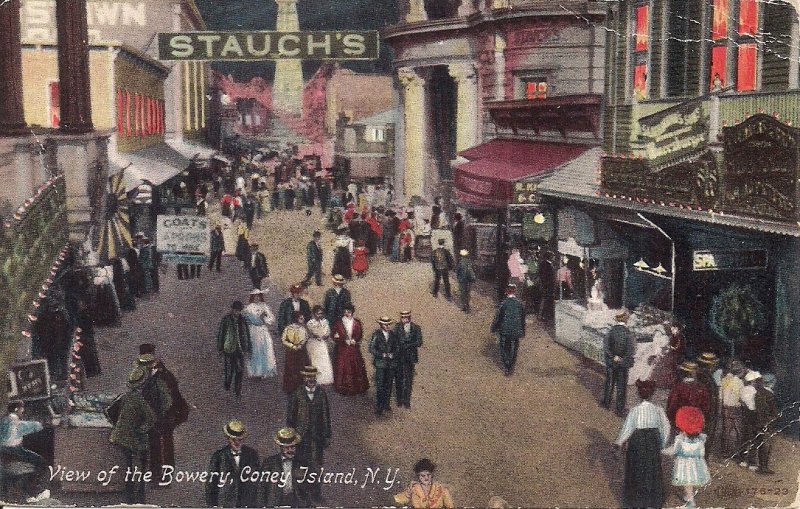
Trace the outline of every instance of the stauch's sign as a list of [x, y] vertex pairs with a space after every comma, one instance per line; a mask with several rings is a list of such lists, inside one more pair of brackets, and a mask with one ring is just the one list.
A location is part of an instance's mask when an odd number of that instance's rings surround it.
[[242, 61], [297, 59], [320, 60], [376, 60], [379, 54], [379, 37], [377, 31], [314, 31], [292, 32], [261, 31], [253, 32], [208, 32], [158, 33], [159, 60]]

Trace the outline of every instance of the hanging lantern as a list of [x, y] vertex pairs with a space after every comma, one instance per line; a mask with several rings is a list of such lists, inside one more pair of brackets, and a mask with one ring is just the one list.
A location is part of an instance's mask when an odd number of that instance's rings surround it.
[[545, 216], [540, 212], [534, 216], [534, 222], [537, 224], [543, 224], [545, 221]]
[[640, 258], [640, 260], [634, 263], [633, 266], [640, 270], [643, 270], [648, 269], [651, 267], [642, 259], [644, 258]]
[[667, 273], [667, 271], [660, 262], [657, 267], [653, 269], [655, 273], [662, 275], [666, 273]]

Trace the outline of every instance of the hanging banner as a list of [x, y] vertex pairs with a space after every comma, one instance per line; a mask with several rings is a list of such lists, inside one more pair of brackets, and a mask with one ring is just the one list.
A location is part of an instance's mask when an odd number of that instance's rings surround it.
[[206, 32], [158, 33], [159, 60], [239, 61], [250, 61], [296, 59], [319, 60], [377, 60], [379, 55], [379, 35], [377, 31], [346, 31], [317, 31], [287, 32], [266, 31], [248, 32]]
[[205, 217], [165, 215], [158, 215], [157, 220], [157, 231], [156, 242], [158, 253], [187, 253], [208, 255], [210, 251], [210, 221]]

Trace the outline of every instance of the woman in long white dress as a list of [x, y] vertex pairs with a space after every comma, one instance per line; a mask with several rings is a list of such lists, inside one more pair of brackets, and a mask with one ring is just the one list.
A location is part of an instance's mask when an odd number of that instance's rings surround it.
[[277, 374], [276, 359], [273, 342], [267, 327], [275, 323], [275, 318], [269, 307], [264, 301], [264, 292], [255, 288], [250, 294], [249, 304], [243, 310], [244, 317], [248, 324], [252, 345], [251, 355], [246, 362], [246, 372], [248, 377], [255, 378], [263, 378], [272, 377]]
[[225, 249], [224, 255], [234, 255], [236, 250], [238, 238], [238, 230], [229, 217], [222, 216], [220, 219], [220, 225], [222, 226]]
[[317, 378], [317, 383], [321, 385], [333, 384], [334, 380], [333, 368], [329, 353], [327, 341], [329, 340], [331, 333], [329, 322], [324, 316], [324, 311], [322, 306], [316, 305], [313, 309], [313, 317], [306, 325], [309, 332], [309, 336], [306, 345], [306, 350], [308, 354], [312, 365], [316, 367], [318, 371]]

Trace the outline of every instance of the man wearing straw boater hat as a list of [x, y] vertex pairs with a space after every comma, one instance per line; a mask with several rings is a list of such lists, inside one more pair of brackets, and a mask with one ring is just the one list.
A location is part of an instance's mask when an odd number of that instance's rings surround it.
[[615, 323], [612, 327], [604, 342], [604, 351], [606, 375], [603, 404], [606, 408], [610, 406], [612, 395], [616, 387], [616, 403], [615, 410], [618, 415], [622, 414], [625, 406], [628, 377], [628, 370], [633, 364], [633, 357], [635, 350], [635, 342], [626, 325], [628, 317], [626, 312], [622, 311], [615, 316]]
[[519, 341], [525, 334], [525, 316], [524, 305], [516, 298], [516, 285], [510, 284], [506, 290], [506, 297], [498, 307], [490, 331], [499, 335], [500, 356], [503, 363], [505, 376], [510, 376], [516, 363]]
[[[110, 438], [111, 442], [123, 450], [126, 460], [126, 468], [131, 469], [137, 468], [141, 471], [146, 471], [149, 446], [149, 434], [154, 425], [156, 416], [142, 395], [142, 387], [147, 378], [147, 369], [141, 366], [135, 366], [129, 375], [127, 383], [129, 391], [120, 397], [106, 410], [106, 415], [113, 426]], [[125, 483], [125, 501], [129, 504], [145, 504], [145, 485], [141, 476], [135, 478], [131, 476]]]
[[[759, 371], [749, 371], [744, 378], [745, 386], [741, 392], [743, 419], [742, 418], [743, 439], [746, 446], [743, 452], [744, 460], [739, 466], [746, 466], [751, 470], [761, 474], [770, 475], [775, 473], [769, 467], [769, 461], [771, 450], [771, 440], [774, 433], [774, 420], [779, 416], [779, 412], [776, 399], [773, 392], [765, 386], [764, 379]], [[758, 460], [758, 467], [756, 467], [756, 456]]]
[[248, 469], [252, 472], [258, 472], [260, 467], [257, 451], [243, 444], [248, 434], [245, 426], [240, 420], [233, 420], [224, 425], [223, 432], [228, 442], [226, 446], [218, 450], [212, 454], [207, 472], [211, 475], [205, 485], [205, 499], [208, 507], [261, 507], [258, 499], [259, 489], [259, 483], [242, 481], [241, 476], [242, 470]]
[[706, 387], [709, 395], [709, 410], [704, 416], [704, 427], [703, 431], [707, 436], [705, 447], [706, 459], [716, 444], [716, 432], [718, 419], [719, 405], [719, 386], [715, 376], [719, 363], [717, 356], [713, 353], [709, 352], [704, 352], [696, 359], [699, 367], [698, 374], [698, 381]]
[[304, 474], [300, 467], [306, 466], [297, 453], [297, 446], [302, 440], [298, 433], [292, 428], [287, 427], [279, 430], [276, 434], [274, 440], [280, 449], [280, 453], [267, 457], [264, 461], [261, 468], [262, 472], [280, 472], [280, 482], [264, 482], [263, 496], [259, 502], [261, 506], [266, 507], [286, 506], [293, 507], [307, 507], [309, 503], [306, 491], [307, 485], [298, 483], [298, 479], [302, 479]]
[[681, 373], [682, 379], [672, 389], [668, 398], [667, 405], [667, 415], [674, 427], [675, 424], [675, 417], [678, 409], [684, 406], [689, 406], [699, 408], [705, 416], [709, 413], [710, 397], [707, 387], [697, 380], [698, 364], [692, 361], [685, 361], [678, 368]]
[[477, 280], [473, 265], [472, 260], [469, 256], [469, 251], [462, 248], [459, 252], [459, 260], [456, 269], [456, 277], [459, 287], [459, 294], [462, 312], [470, 313], [470, 296], [472, 284]]
[[412, 321], [410, 310], [400, 312], [401, 319], [394, 328], [394, 332], [399, 342], [400, 350], [398, 372], [396, 379], [397, 383], [396, 392], [397, 405], [410, 408], [410, 403], [413, 386], [413, 382], [415, 371], [415, 366], [418, 361], [418, 348], [422, 347], [423, 341], [421, 327]]
[[326, 317], [330, 324], [334, 324], [340, 320], [344, 314], [344, 307], [349, 304], [352, 304], [352, 297], [350, 291], [344, 287], [346, 280], [342, 275], [336, 273], [331, 279], [334, 286], [326, 291], [324, 298], [324, 309]]
[[305, 366], [301, 372], [304, 380], [304, 385], [295, 390], [289, 397], [286, 422], [287, 426], [295, 429], [302, 439], [301, 456], [311, 461], [309, 466], [318, 467], [322, 466], [324, 449], [328, 447], [331, 437], [331, 426], [330, 409], [325, 389], [317, 385], [317, 368], [313, 366]]
[[376, 415], [381, 416], [384, 411], [391, 410], [390, 404], [392, 388], [399, 364], [400, 347], [398, 338], [391, 329], [393, 322], [391, 318], [383, 316], [377, 320], [380, 327], [372, 334], [369, 344], [369, 350], [373, 357], [373, 364], [375, 368], [376, 402]]

